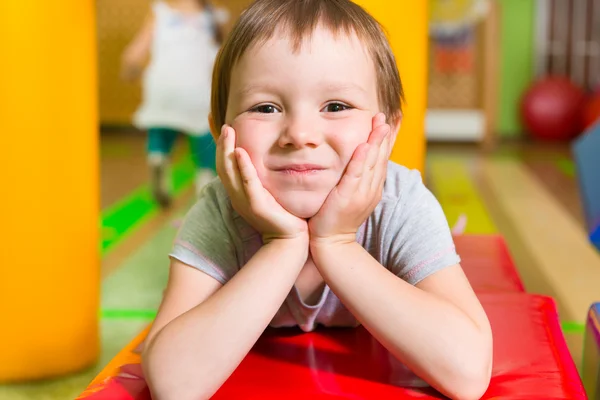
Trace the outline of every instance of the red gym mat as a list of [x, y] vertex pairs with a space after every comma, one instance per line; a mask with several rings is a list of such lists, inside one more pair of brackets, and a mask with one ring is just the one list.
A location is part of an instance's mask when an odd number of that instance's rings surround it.
[[[324, 330], [306, 334], [294, 330], [268, 330], [230, 378], [213, 398], [217, 400], [235, 399], [288, 400], [331, 399], [438, 399], [442, 397], [430, 388], [403, 388], [398, 385], [418, 385], [420, 381], [399, 363], [362, 328]], [[551, 298], [521, 293], [497, 292], [478, 294], [491, 320], [494, 336], [494, 365], [491, 385], [483, 399], [586, 399], [582, 384], [566, 345], [559, 324], [554, 302]], [[79, 398], [90, 400], [138, 400], [149, 399], [149, 394], [142, 375], [138, 356], [133, 350], [143, 338], [144, 333], [120, 353]]]

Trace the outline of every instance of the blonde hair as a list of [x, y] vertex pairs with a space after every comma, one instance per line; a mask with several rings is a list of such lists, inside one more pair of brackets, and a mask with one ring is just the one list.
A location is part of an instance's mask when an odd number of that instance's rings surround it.
[[398, 123], [402, 114], [401, 108], [404, 97], [403, 88], [393, 53], [381, 25], [361, 7], [349, 0], [256, 0], [243, 12], [222, 46], [216, 59], [213, 72], [211, 102], [211, 111], [214, 124], [217, 130], [224, 124], [230, 88], [231, 72], [237, 62], [251, 46], [263, 44], [272, 38], [278, 28], [289, 35], [293, 44], [293, 51], [299, 51], [304, 38], [312, 34], [317, 26], [321, 24], [335, 35], [342, 33], [348, 35], [355, 34], [368, 50], [374, 63], [377, 77], [379, 104], [391, 125]]

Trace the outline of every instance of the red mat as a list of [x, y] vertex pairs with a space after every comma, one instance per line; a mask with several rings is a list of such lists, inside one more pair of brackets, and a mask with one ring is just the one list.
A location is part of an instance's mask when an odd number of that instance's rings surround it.
[[[305, 334], [295, 330], [268, 330], [230, 378], [213, 398], [217, 400], [235, 399], [260, 400], [279, 399], [295, 400], [320, 399], [434, 399], [443, 398], [430, 388], [404, 388], [398, 386], [419, 384], [419, 380], [399, 363], [362, 328], [352, 329], [326, 330]], [[494, 361], [493, 376], [490, 387], [483, 399], [586, 399], [582, 384], [566, 345], [558, 321], [554, 302], [551, 298], [521, 293], [496, 293], [478, 294], [491, 320], [494, 337]], [[139, 365], [139, 356], [132, 353], [135, 342], [120, 354], [101, 380], [94, 383], [79, 399], [136, 400], [150, 399]]]

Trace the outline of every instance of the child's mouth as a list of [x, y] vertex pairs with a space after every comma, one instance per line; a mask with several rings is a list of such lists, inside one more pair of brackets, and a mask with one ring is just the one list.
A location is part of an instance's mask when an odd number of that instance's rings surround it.
[[319, 169], [301, 170], [285, 169], [287, 170], [283, 170], [279, 171], [285, 174], [295, 176], [306, 176], [315, 174], [323, 171], [323, 169]]
[[312, 175], [316, 174], [325, 170], [325, 168], [319, 165], [311, 164], [289, 164], [291, 165], [286, 165], [276, 169], [276, 171], [281, 172], [288, 175], [297, 176], [305, 176]]

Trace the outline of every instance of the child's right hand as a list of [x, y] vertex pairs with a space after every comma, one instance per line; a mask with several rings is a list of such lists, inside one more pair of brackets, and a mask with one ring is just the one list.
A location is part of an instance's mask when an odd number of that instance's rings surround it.
[[233, 208], [249, 223], [263, 235], [263, 242], [267, 243], [275, 239], [306, 239], [308, 244], [308, 225], [306, 220], [299, 218], [285, 210], [264, 187], [247, 152], [241, 148], [235, 148], [236, 138], [235, 130], [228, 125], [224, 125], [217, 143], [217, 172], [230, 197]]

